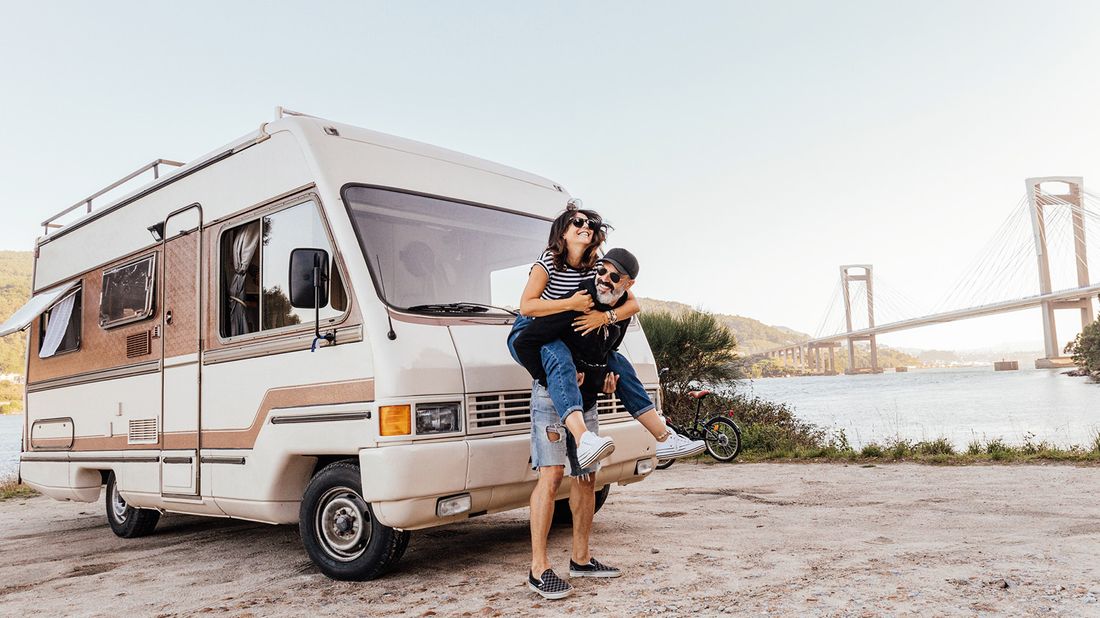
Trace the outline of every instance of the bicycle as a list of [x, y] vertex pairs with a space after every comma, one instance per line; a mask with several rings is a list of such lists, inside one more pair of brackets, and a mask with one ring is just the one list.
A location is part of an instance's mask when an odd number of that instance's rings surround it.
[[[678, 433], [692, 440], [704, 440], [708, 454], [720, 462], [729, 462], [736, 458], [741, 449], [741, 430], [731, 418], [732, 412], [722, 412], [709, 418], [703, 422], [699, 420], [702, 402], [711, 392], [707, 390], [688, 391], [687, 395], [697, 400], [695, 415], [690, 426], [683, 427], [666, 419], [666, 424]], [[666, 469], [674, 463], [674, 459], [658, 460], [657, 469]]]

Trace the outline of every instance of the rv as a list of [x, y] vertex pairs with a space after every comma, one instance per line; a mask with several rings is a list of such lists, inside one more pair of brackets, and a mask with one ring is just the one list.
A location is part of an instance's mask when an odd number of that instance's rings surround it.
[[[1, 335], [29, 328], [21, 476], [29, 486], [54, 499], [92, 502], [104, 495], [107, 520], [115, 534], [128, 538], [150, 534], [164, 511], [298, 525], [306, 552], [323, 573], [336, 579], [367, 580], [381, 575], [401, 557], [412, 531], [525, 506], [536, 477], [529, 460], [529, 375], [510, 358], [505, 342], [528, 270], [544, 246], [551, 221], [572, 199], [562, 186], [544, 178], [464, 154], [279, 108], [273, 123], [187, 164], [159, 159], [48, 220], [36, 244], [32, 299], [0, 328]], [[654, 467], [655, 442], [612, 396], [599, 400], [601, 431], [618, 445], [596, 476], [602, 499], [611, 485], [642, 481]], [[658, 379], [648, 342], [635, 320], [622, 347], [656, 401]], [[147, 183], [101, 206], [93, 202], [143, 180]]]

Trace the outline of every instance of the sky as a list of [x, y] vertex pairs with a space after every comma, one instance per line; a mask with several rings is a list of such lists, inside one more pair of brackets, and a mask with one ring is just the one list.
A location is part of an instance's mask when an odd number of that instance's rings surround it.
[[[276, 105], [465, 152], [553, 178], [616, 226], [609, 245], [630, 248], [643, 265], [635, 292], [815, 333], [837, 285], [840, 264], [873, 263], [876, 276], [923, 307], [943, 297], [1023, 195], [1025, 177], [1069, 174], [1100, 179], [1100, 36], [1100, 2], [867, 2], [372, 2], [6, 3], [1, 27], [0, 188], [5, 194], [0, 249], [30, 250], [42, 220], [153, 158], [190, 160], [268, 122]], [[1041, 347], [1042, 333], [1037, 310], [886, 335], [879, 344], [921, 348]], [[1060, 339], [1071, 339], [1079, 326], [1069, 314], [1060, 319]]]

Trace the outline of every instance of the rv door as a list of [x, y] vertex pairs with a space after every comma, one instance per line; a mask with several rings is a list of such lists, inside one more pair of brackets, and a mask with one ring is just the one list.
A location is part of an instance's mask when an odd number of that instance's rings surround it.
[[162, 370], [162, 431], [161, 492], [165, 495], [193, 497], [200, 494], [199, 460], [201, 417], [200, 403], [201, 367], [202, 287], [200, 283], [202, 254], [202, 209], [196, 204], [175, 211], [165, 220], [162, 235], [161, 320]]

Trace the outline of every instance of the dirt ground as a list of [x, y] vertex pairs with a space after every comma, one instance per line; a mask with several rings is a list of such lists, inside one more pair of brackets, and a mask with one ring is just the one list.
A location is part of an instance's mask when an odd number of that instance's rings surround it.
[[[875, 616], [884, 615], [1100, 615], [1100, 469], [1055, 465], [940, 467], [912, 465], [772, 464], [720, 465], [682, 463], [629, 487], [614, 487], [603, 510], [597, 514], [593, 538], [594, 556], [625, 571], [615, 580], [575, 580], [576, 594], [562, 601], [543, 601], [525, 588], [529, 542], [526, 509], [483, 517], [461, 524], [416, 533], [396, 572], [367, 584], [334, 582], [319, 574], [304, 554], [295, 527], [175, 515], [164, 515], [155, 535], [134, 541], [116, 538], [107, 526], [102, 504], [59, 503], [43, 497], [0, 503], [0, 615], [89, 615], [167, 616], [205, 614], [257, 615], [488, 616], [587, 614], [620, 616], [753, 615]], [[552, 556], [560, 574], [567, 572], [569, 529], [551, 532]]]

